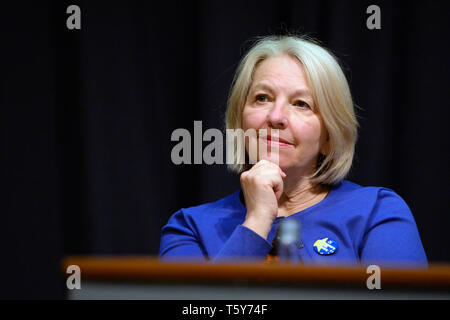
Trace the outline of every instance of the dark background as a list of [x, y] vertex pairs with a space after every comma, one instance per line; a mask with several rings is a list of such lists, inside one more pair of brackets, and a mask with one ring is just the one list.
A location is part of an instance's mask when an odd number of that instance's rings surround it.
[[[203, 120], [203, 129], [222, 128], [227, 96], [233, 74], [252, 37], [294, 31], [316, 37], [340, 58], [349, 80], [361, 126], [354, 164], [349, 179], [359, 184], [390, 187], [406, 200], [414, 215], [430, 262], [450, 262], [449, 235], [449, 134], [449, 86], [448, 11], [443, 1], [204, 1], [54, 1], [18, 1], [1, 5], [0, 28], [1, 128], [2, 146], [1, 159], [3, 198], [1, 205], [0, 241], [2, 245], [0, 289], [2, 298], [64, 298], [65, 276], [60, 270], [60, 258], [70, 254], [134, 254], [157, 255], [161, 230], [171, 214], [181, 208], [219, 199], [239, 188], [239, 177], [228, 172], [225, 165], [173, 165], [169, 154], [176, 143], [170, 141], [172, 130], [186, 127], [192, 134], [194, 120]], [[68, 30], [66, 7], [76, 3], [81, 9], [81, 30]], [[368, 30], [366, 7], [376, 3], [381, 9], [381, 30]]]

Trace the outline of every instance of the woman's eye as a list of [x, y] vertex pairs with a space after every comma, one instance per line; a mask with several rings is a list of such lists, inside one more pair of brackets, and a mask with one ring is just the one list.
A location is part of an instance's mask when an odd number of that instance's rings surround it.
[[267, 102], [268, 98], [267, 100], [267, 96], [263, 95], [257, 95], [255, 99], [257, 102]]
[[309, 109], [310, 107], [306, 102], [302, 101], [299, 101], [294, 104], [297, 106], [303, 108], [307, 108]]

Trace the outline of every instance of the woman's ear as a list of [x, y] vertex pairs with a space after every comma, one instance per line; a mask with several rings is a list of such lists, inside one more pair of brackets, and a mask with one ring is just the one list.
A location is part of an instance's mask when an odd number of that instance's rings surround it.
[[327, 132], [325, 137], [321, 142], [321, 143], [319, 151], [322, 155], [327, 156], [330, 151], [330, 138], [328, 133]]

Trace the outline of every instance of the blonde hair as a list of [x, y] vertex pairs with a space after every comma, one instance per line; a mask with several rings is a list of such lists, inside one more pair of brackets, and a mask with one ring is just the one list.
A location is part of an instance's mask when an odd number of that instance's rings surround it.
[[[329, 147], [326, 155], [319, 155], [315, 172], [309, 177], [312, 184], [333, 185], [343, 180], [351, 168], [357, 136], [358, 123], [355, 115], [353, 102], [347, 80], [336, 58], [327, 50], [319, 45], [313, 40], [296, 36], [268, 36], [259, 39], [251, 48], [240, 62], [233, 80], [228, 99], [226, 114], [226, 129], [237, 129], [242, 128], [242, 113], [253, 78], [254, 73], [259, 63], [268, 58], [285, 54], [297, 59], [303, 67], [318, 112], [329, 135]], [[245, 144], [237, 142], [234, 146], [234, 162], [228, 165], [229, 169], [235, 172], [240, 173], [248, 168], [243, 159], [239, 159], [243, 153], [235, 148], [245, 148]]]

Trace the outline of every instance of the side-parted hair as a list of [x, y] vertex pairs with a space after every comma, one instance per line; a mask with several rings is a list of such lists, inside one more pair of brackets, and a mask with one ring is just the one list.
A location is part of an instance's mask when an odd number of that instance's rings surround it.
[[[234, 77], [228, 99], [226, 114], [226, 129], [241, 129], [243, 109], [252, 83], [255, 70], [261, 62], [268, 58], [287, 54], [296, 59], [300, 62], [304, 70], [308, 84], [311, 89], [316, 109], [328, 133], [329, 143], [328, 151], [326, 155], [319, 154], [315, 172], [309, 177], [312, 184], [334, 185], [343, 180], [350, 170], [352, 164], [357, 136], [358, 123], [355, 114], [353, 101], [347, 80], [337, 60], [334, 55], [311, 39], [297, 36], [266, 36], [257, 40], [240, 62]], [[234, 147], [234, 162], [228, 165], [230, 170], [239, 173], [249, 168], [243, 159], [237, 159], [245, 153], [235, 149], [245, 147], [245, 143], [236, 143]]]

